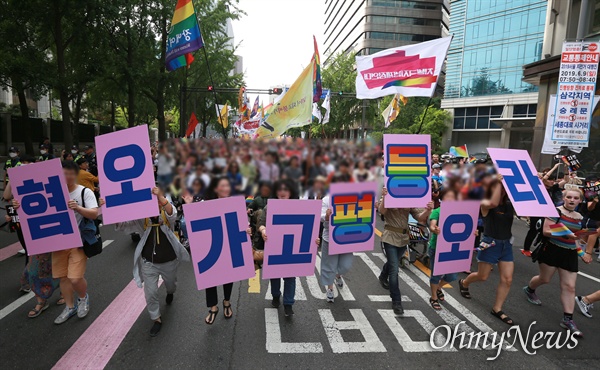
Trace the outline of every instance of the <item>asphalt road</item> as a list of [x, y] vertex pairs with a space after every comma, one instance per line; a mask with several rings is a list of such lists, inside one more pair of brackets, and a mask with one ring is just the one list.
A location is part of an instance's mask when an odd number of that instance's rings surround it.
[[[538, 349], [536, 355], [528, 355], [519, 344], [516, 350], [503, 350], [495, 361], [485, 360], [496, 355], [496, 350], [466, 349], [434, 351], [429, 343], [429, 333], [436, 327], [465, 321], [460, 330], [504, 333], [509, 327], [489, 314], [499, 276], [495, 270], [487, 282], [471, 285], [472, 300], [461, 298], [456, 282], [446, 290], [447, 301], [442, 312], [436, 312], [428, 305], [428, 277], [415, 264], [401, 271], [400, 276], [406, 314], [400, 318], [393, 317], [387, 293], [379, 284], [376, 275], [383, 263], [378, 237], [373, 252], [356, 255], [352, 269], [345, 277], [346, 285], [332, 304], [324, 301], [324, 292], [318, 283], [318, 270], [313, 277], [300, 278], [296, 294], [295, 317], [285, 318], [282, 309], [271, 309], [267, 282], [260, 279], [235, 283], [232, 300], [235, 317], [225, 321], [221, 311], [214, 325], [208, 327], [203, 320], [207, 312], [204, 293], [196, 290], [191, 264], [180, 265], [178, 290], [172, 305], [167, 307], [164, 302], [165, 292], [161, 287], [161, 307], [164, 325], [158, 337], [151, 338], [148, 333], [152, 324], [144, 307], [143, 292], [132, 283], [132, 260], [134, 245], [128, 237], [107, 226], [101, 230], [106, 246], [103, 253], [89, 261], [87, 275], [91, 305], [90, 315], [83, 319], [73, 318], [61, 326], [52, 324], [63, 308], [53, 304], [59, 296], [51, 298], [51, 307], [36, 319], [28, 319], [27, 312], [34, 306], [34, 300], [18, 293], [19, 279], [25, 257], [16, 255], [6, 258], [14, 248], [15, 235], [0, 231], [0, 256], [5, 251], [0, 267], [0, 359], [3, 369], [98, 368], [123, 369], [179, 368], [251, 369], [268, 368], [308, 369], [323, 368], [363, 369], [368, 368], [456, 368], [475, 369], [484, 366], [495, 368], [598, 368], [600, 364], [600, 309], [596, 308], [594, 318], [585, 318], [576, 308], [575, 319], [585, 336], [574, 349]], [[566, 332], [558, 326], [562, 313], [557, 276], [552, 283], [537, 290], [544, 305], [537, 307], [527, 302], [521, 289], [537, 271], [537, 266], [517, 251], [525, 234], [525, 224], [517, 219], [514, 226], [515, 242], [515, 272], [513, 285], [504, 310], [520, 324], [524, 335], [533, 321], [531, 332], [548, 331], [562, 334], [559, 342], [564, 342]], [[600, 262], [589, 265], [580, 263], [581, 274], [577, 281], [577, 294], [587, 294], [600, 288]]]

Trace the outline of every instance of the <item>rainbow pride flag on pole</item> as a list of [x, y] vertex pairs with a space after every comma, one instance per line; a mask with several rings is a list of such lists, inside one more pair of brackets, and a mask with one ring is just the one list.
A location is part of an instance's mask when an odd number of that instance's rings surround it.
[[313, 36], [314, 46], [314, 54], [312, 60], [314, 64], [313, 77], [313, 102], [318, 103], [322, 94], [322, 83], [321, 76], [320, 61], [320, 57], [315, 36]]
[[450, 147], [449, 152], [449, 153], [455, 157], [469, 158], [468, 152], [466, 144], [465, 145], [456, 147], [454, 146]]
[[185, 66], [189, 67], [194, 59], [191, 53], [203, 47], [204, 46], [192, 0], [178, 0], [172, 21], [167, 41], [166, 58], [166, 67], [168, 71], [172, 71], [178, 68]]

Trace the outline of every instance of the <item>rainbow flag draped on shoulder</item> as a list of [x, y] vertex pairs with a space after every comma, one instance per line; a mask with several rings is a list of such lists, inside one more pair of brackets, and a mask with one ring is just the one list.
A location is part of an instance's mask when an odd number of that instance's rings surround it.
[[184, 66], [188, 66], [192, 63], [194, 59], [191, 53], [203, 47], [204, 46], [192, 0], [178, 0], [172, 21], [167, 41], [166, 58], [166, 66], [167, 70], [171, 71]]

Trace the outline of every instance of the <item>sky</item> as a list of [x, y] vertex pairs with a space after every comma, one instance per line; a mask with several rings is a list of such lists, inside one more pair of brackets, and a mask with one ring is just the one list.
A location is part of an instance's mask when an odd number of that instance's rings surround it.
[[[265, 89], [281, 85], [291, 85], [310, 61], [313, 53], [313, 35], [316, 36], [320, 54], [324, 52], [323, 41], [325, 4], [323, 0], [240, 0], [239, 7], [247, 14], [239, 20], [232, 22], [235, 43], [238, 47], [237, 54], [243, 57], [244, 79], [248, 88]], [[262, 95], [263, 102], [268, 105], [268, 95]], [[252, 105], [256, 96], [248, 93]]]

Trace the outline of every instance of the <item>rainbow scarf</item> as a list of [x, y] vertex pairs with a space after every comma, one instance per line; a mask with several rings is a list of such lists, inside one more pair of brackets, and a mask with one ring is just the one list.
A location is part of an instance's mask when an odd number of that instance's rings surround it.
[[178, 0], [171, 24], [171, 28], [167, 39], [166, 58], [166, 67], [168, 71], [172, 71], [178, 68], [185, 66], [189, 67], [194, 59], [191, 53], [203, 47], [204, 46], [192, 0]]

